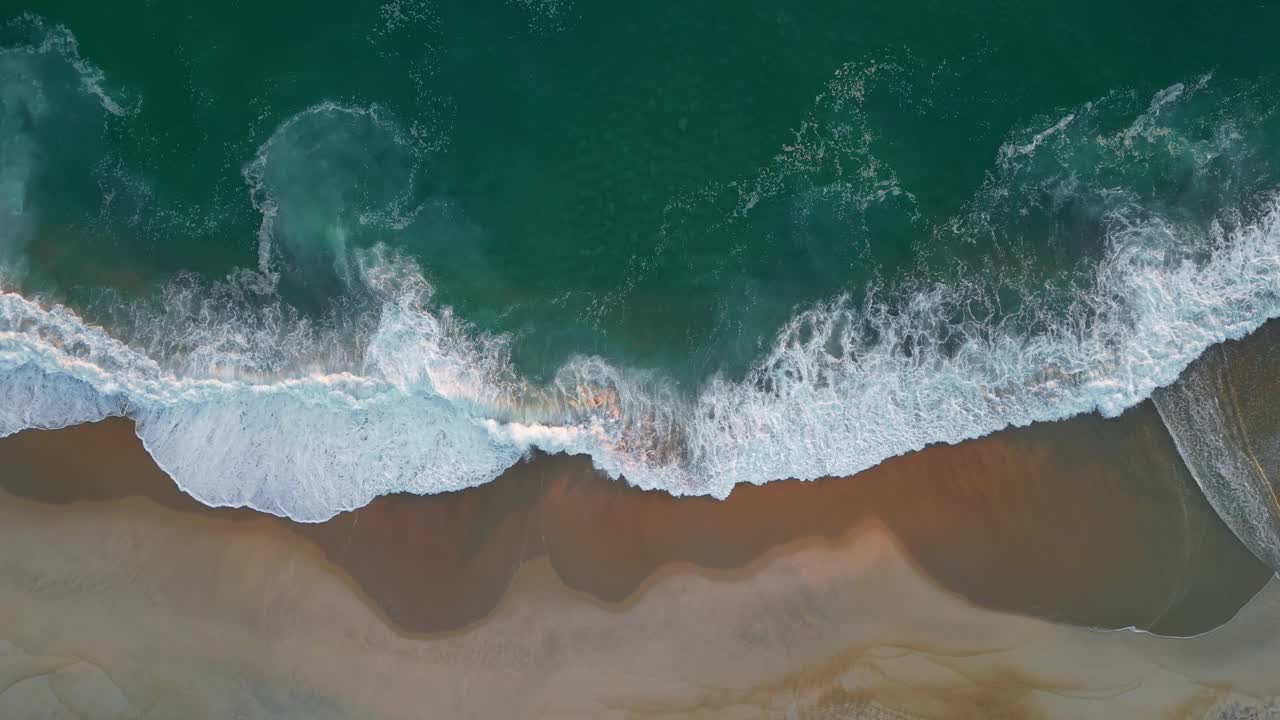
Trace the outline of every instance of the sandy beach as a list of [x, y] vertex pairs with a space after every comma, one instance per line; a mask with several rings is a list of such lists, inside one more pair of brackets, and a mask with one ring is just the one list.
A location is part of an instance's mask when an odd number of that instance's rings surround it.
[[[391, 496], [322, 524], [304, 525], [245, 510], [207, 508], [186, 497], [150, 461], [124, 421], [21, 434], [1, 441], [0, 566], [4, 684], [0, 716], [121, 718], [322, 717], [1018, 717], [1201, 717], [1231, 703], [1257, 708], [1280, 690], [1280, 679], [1270, 669], [1280, 657], [1280, 590], [1266, 584], [1271, 574], [1218, 520], [1185, 472], [1151, 407], [1145, 405], [1115, 421], [1086, 417], [907, 455], [852, 478], [741, 487], [725, 502], [638, 491], [595, 473], [583, 458], [537, 456], [482, 488], [435, 497]], [[1081, 627], [1138, 629], [1191, 640]]]

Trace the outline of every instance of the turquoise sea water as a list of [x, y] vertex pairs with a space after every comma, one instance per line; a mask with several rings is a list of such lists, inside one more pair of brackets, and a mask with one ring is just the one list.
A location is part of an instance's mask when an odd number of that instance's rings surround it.
[[1280, 51], [1274, 41], [1280, 7], [1266, 3], [589, 3], [582, 0], [481, 2], [188, 3], [14, 1], [0, 20], [0, 434], [127, 414], [162, 467], [197, 498], [316, 520], [394, 490], [433, 492], [483, 483], [531, 449], [590, 453], [600, 467], [644, 487], [723, 495], [739, 482], [851, 473], [918, 447], [1096, 410], [1115, 415], [1169, 382], [1210, 344], [1247, 333], [1280, 310]]

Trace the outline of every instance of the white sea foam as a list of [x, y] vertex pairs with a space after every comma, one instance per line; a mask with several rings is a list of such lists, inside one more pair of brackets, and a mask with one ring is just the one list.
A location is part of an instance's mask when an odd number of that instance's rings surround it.
[[5, 24], [4, 29], [24, 37], [25, 43], [0, 49], [4, 55], [34, 57], [55, 55], [66, 61], [77, 73], [81, 89], [96, 100], [104, 110], [115, 116], [124, 116], [135, 113], [141, 103], [123, 97], [119, 94], [106, 90], [106, 78], [102, 71], [80, 55], [78, 42], [73, 34], [64, 26], [50, 23], [43, 18], [32, 13], [25, 13]]
[[[500, 354], [470, 341], [416, 298], [387, 296], [358, 372], [313, 373], [264, 381], [178, 375], [60, 307], [49, 307], [11, 292], [0, 299], [0, 435], [32, 427], [58, 427], [116, 415], [132, 417], [148, 450], [187, 492], [210, 505], [246, 505], [303, 520], [319, 520], [392, 491], [431, 493], [477, 485], [495, 476], [530, 449], [589, 453], [600, 467], [642, 487], [725, 497], [736, 483], [850, 474], [933, 442], [956, 442], [1012, 425], [1063, 418], [1092, 410], [1114, 416], [1169, 382], [1209, 345], [1243, 335], [1280, 311], [1280, 207], [1274, 205], [1255, 223], [1216, 236], [1207, 259], [1199, 259], [1178, 228], [1156, 219], [1128, 224], [1117, 218], [1109, 254], [1096, 271], [1096, 288], [1039, 335], [1023, 336], [977, 321], [957, 324], [950, 318], [964, 291], [946, 285], [918, 291], [904, 308], [872, 300], [857, 306], [843, 298], [802, 313], [784, 328], [775, 346], [743, 382], [715, 379], [691, 402], [663, 396], [659, 379], [610, 367], [599, 359], [577, 359], [562, 370], [552, 388], [534, 389], [512, 377]], [[942, 332], [951, 336], [951, 352], [938, 352]], [[373, 271], [392, 261], [374, 257]]]
[[1020, 144], [1007, 143], [1002, 145], [998, 153], [998, 160], [1002, 165], [1007, 166], [1011, 160], [1019, 156], [1026, 156], [1036, 151], [1045, 140], [1068, 127], [1075, 118], [1074, 113], [1063, 116], [1051, 126], [1035, 134], [1028, 142]]
[[[310, 374], [271, 381], [220, 379], [210, 375], [180, 376], [60, 307], [47, 307], [12, 292], [0, 297], [0, 436], [31, 427], [52, 428], [114, 416], [131, 416], [150, 454], [188, 493], [211, 505], [246, 505], [303, 519], [321, 519], [339, 510], [359, 506], [378, 494], [399, 491], [426, 493], [469, 486], [489, 480], [520, 457], [521, 447], [498, 443], [458, 405], [437, 393], [430, 379], [436, 367], [426, 358], [416, 375], [371, 351], [367, 376], [350, 373]], [[392, 342], [400, 334], [399, 311], [389, 304], [385, 323], [370, 341], [370, 349]], [[414, 336], [417, 345], [429, 345], [433, 339]]]
[[[408, 191], [373, 177], [352, 206], [331, 178], [310, 178], [302, 148], [325, 153], [324, 163], [365, 167], [364, 157], [349, 156], [368, 141], [413, 173], [404, 138], [379, 111], [326, 104], [307, 110], [278, 127], [244, 172], [261, 215], [260, 266], [215, 285], [176, 281], [161, 302], [107, 313], [109, 331], [56, 304], [10, 290], [0, 293], [0, 437], [28, 428], [55, 428], [115, 416], [130, 417], [149, 452], [185, 491], [207, 504], [244, 506], [314, 522], [389, 492], [437, 493], [487, 482], [532, 449], [589, 454], [598, 467], [641, 487], [725, 497], [736, 484], [851, 474], [931, 443], [960, 441], [1008, 427], [1095, 411], [1114, 416], [1170, 382], [1207, 346], [1244, 335], [1280, 312], [1280, 202], [1260, 199], [1249, 213], [1233, 208], [1212, 224], [1190, 222], [1138, 194], [1107, 186], [1085, 187], [1096, 209], [1105, 252], [1067, 296], [1042, 299], [1025, 286], [1019, 310], [991, 312], [988, 279], [968, 273], [830, 300], [797, 313], [744, 378], [711, 377], [695, 394], [681, 393], [659, 373], [617, 367], [598, 357], [574, 357], [545, 385], [531, 384], [511, 367], [506, 339], [477, 333], [436, 302], [420, 267], [381, 243], [365, 248], [346, 242], [348, 230], [391, 228], [412, 215]], [[1214, 133], [1180, 136], [1165, 122], [1204, 84], [1168, 89], [1109, 135], [1097, 128], [1104, 101], [1077, 108], [1047, 129], [1016, 134], [996, 158], [998, 168], [967, 214], [944, 229], [968, 237], [1021, 213], [1015, 202], [1082, 191], [1077, 162], [1106, 170], [1128, 162], [1142, 168], [1142, 153], [1177, 153], [1199, 169], [1237, 151], [1240, 135], [1225, 125]], [[320, 261], [364, 298], [330, 322], [309, 321], [277, 297], [277, 281], [297, 259]], [[785, 173], [799, 173], [825, 157], [823, 144], [785, 151]], [[735, 218], [774, 186], [744, 186]], [[893, 172], [873, 167], [873, 180], [884, 175], [899, 192]], [[842, 97], [857, 104], [861, 84]]]

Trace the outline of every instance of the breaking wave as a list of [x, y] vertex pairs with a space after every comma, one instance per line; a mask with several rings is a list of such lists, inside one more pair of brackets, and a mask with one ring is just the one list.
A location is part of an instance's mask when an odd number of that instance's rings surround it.
[[[1214, 94], [1208, 77], [1167, 88], [1148, 101], [1120, 92], [1013, 134], [999, 152], [987, 182], [963, 214], [934, 228], [934, 241], [963, 243], [998, 234], [1004, 253], [1027, 249], [1039, 227], [1025, 218], [1082, 217], [1098, 248], [1088, 261], [1063, 271], [1044, 271], [1030, 261], [953, 269], [868, 288], [799, 310], [744, 377], [711, 376], [696, 392], [683, 391], [657, 371], [619, 367], [597, 357], [574, 357], [546, 384], [525, 380], [511, 362], [508, 338], [480, 333], [436, 301], [422, 268], [378, 235], [413, 221], [409, 187], [419, 171], [394, 123], [377, 109], [320, 104], [284, 122], [244, 170], [254, 205], [262, 215], [258, 264], [217, 283], [179, 277], [153, 300], [113, 300], [93, 309], [94, 320], [9, 282], [0, 296], [0, 435], [121, 416], [131, 418], [149, 453], [184, 490], [208, 505], [248, 506], [305, 521], [319, 521], [390, 492], [437, 493], [486, 483], [532, 450], [589, 454], [599, 468], [642, 488], [725, 497], [736, 484], [851, 474], [932, 443], [961, 441], [1008, 427], [1093, 412], [1114, 416], [1168, 384], [1209, 346], [1250, 332], [1280, 312], [1280, 200], [1259, 182], [1257, 145], [1247, 128], [1274, 122], [1272, 106], [1250, 96]], [[343, 298], [320, 318], [297, 310], [282, 287], [297, 272], [343, 288]], [[1198, 214], [1162, 201], [1167, 189], [1142, 187], [1155, 166], [1175, 169], [1182, 193], [1199, 195]], [[4, 156], [30, 157], [30, 145], [13, 142]], [[94, 83], [106, 113], [121, 108]], [[67, 49], [34, 47], [28, 55]]]

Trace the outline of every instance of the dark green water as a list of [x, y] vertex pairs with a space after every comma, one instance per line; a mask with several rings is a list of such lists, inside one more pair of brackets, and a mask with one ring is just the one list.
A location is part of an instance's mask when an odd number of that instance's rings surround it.
[[[496, 440], [441, 434], [466, 472], [421, 461], [392, 463], [372, 492], [474, 484], [530, 446], [586, 452], [639, 484], [721, 494], [735, 482], [853, 471], [915, 447], [1096, 409], [1115, 414], [1169, 381], [1208, 344], [1244, 334], [1280, 310], [1274, 194], [1280, 186], [1280, 6], [1272, 3], [1036, 2], [605, 3], [576, 0], [212, 3], [9, 0], [0, 42], [0, 279], [27, 299], [70, 308], [130, 345], [128, 351], [10, 297], [8, 363], [16, 409], [0, 430], [119, 414], [165, 418], [151, 448], [216, 427], [244, 425], [254, 401], [213, 395], [206, 380], [258, 383], [295, 401], [357, 407], [359, 417], [313, 430], [377, 435], [387, 413], [412, 427], [406, 397], [442, 396], [474, 423], [497, 422]], [[274, 384], [342, 371], [362, 379], [335, 401]], [[253, 492], [212, 498], [230, 504], [277, 496], [272, 475]], [[473, 468], [471, 441], [501, 446]], [[40, 403], [62, 392], [70, 399], [53, 411]], [[48, 390], [64, 374], [82, 385]]]
[[[1215, 83], [1273, 81], [1280, 66], [1274, 35], [1280, 12], [1266, 4], [1072, 3], [748, 3], [400, 2], [287, 3], [35, 2], [11, 6], [10, 15], [26, 9], [74, 32], [82, 57], [102, 70], [106, 90], [138, 108], [126, 118], [85, 120], [72, 142], [45, 149], [63, 169], [33, 200], [44, 212], [31, 242], [33, 282], [66, 291], [106, 283], [139, 292], [184, 270], [215, 279], [255, 261], [259, 223], [240, 171], [281, 122], [323, 101], [381, 109], [412, 144], [383, 151], [333, 145], [288, 171], [309, 211], [351, 223], [352, 203], [375, 207], [404, 192], [418, 220], [400, 232], [352, 229], [352, 246], [384, 240], [420, 259], [443, 302], [480, 327], [515, 334], [518, 365], [545, 377], [575, 352], [599, 354], [627, 365], [665, 368], [687, 380], [723, 368], [737, 373], [761, 354], [796, 307], [903, 273], [927, 253], [981, 255], [985, 248], [928, 247], [936, 226], [965, 211], [1012, 131], [1055, 121], [1074, 107], [1119, 91], [1146, 100], [1165, 87], [1213, 71]], [[335, 290], [324, 276], [325, 256], [297, 283], [305, 303]], [[741, 187], [768, 186], [746, 217], [734, 217]], [[796, 142], [817, 154], [789, 168], [776, 157]], [[1047, 249], [1069, 256], [1079, 248], [1038, 237]], [[300, 253], [324, 253], [323, 242], [307, 237]], [[857, 82], [865, 84], [865, 100], [846, 96]], [[885, 183], [901, 194], [872, 200]]]

